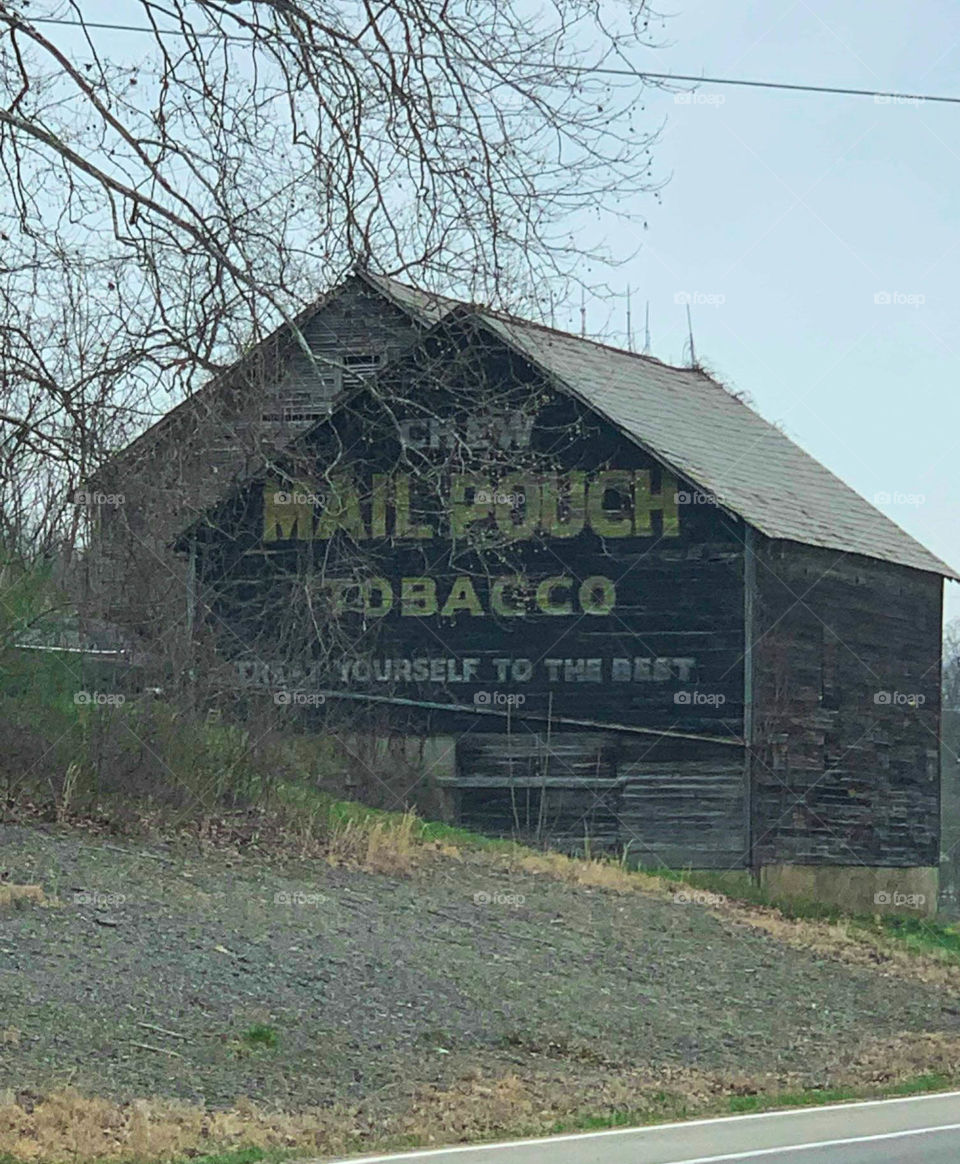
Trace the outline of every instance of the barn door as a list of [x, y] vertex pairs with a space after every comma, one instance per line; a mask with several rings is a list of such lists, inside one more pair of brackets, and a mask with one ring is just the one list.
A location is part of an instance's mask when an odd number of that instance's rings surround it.
[[748, 864], [747, 838], [746, 779], [741, 757], [734, 762], [684, 760], [658, 764], [639, 762], [624, 763], [620, 770], [620, 831], [623, 844], [629, 844], [630, 858], [647, 867], [722, 869], [746, 868]]
[[618, 842], [618, 799], [614, 745], [608, 735], [554, 732], [549, 735], [525, 732], [508, 735], [469, 735], [457, 744], [456, 812], [461, 825], [492, 835], [516, 836], [564, 848], [581, 848], [586, 840], [596, 848], [611, 848]]

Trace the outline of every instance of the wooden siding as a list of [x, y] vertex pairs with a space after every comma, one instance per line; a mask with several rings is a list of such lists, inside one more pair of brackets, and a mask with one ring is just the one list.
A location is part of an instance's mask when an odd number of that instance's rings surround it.
[[304, 337], [318, 361], [315, 365], [297, 345], [268, 343], [253, 362], [239, 365], [230, 376], [201, 390], [106, 466], [98, 476], [98, 490], [124, 497], [121, 506], [100, 505], [95, 561], [97, 573], [89, 585], [100, 612], [125, 625], [138, 627], [151, 603], [167, 613], [185, 586], [182, 566], [169, 551], [169, 544], [184, 528], [217, 503], [293, 438], [329, 411], [336, 395], [373, 371], [368, 356], [384, 359], [411, 343], [418, 331], [408, 316], [355, 278], [303, 325]]
[[619, 842], [619, 791], [616, 779], [616, 741], [607, 735], [585, 732], [555, 732], [549, 735], [521, 731], [518, 735], [469, 735], [458, 741], [455, 807], [460, 824], [488, 834], [538, 840], [560, 848], [583, 847], [586, 838], [597, 848], [613, 849]]
[[744, 766], [739, 755], [722, 755], [708, 745], [698, 751], [689, 743], [685, 753], [676, 747], [638, 746], [620, 735], [584, 732], [522, 733], [514, 735], [467, 735], [457, 744], [456, 809], [460, 824], [488, 833], [549, 841], [553, 845], [582, 847], [587, 836], [592, 847], [625, 849], [633, 861], [648, 867], [739, 869], [748, 864]]
[[758, 538], [757, 596], [754, 633], [753, 845], [755, 861], [910, 866], [936, 865], [938, 858], [939, 814], [939, 675], [942, 580], [937, 576], [865, 558]]
[[[426, 540], [410, 540], [389, 529], [357, 541], [341, 533], [313, 536], [324, 504], [278, 515], [267, 499], [278, 487], [267, 483], [248, 488], [233, 514], [220, 514], [212, 524], [234, 532], [205, 546], [202, 573], [214, 583], [210, 600], [217, 617], [260, 659], [277, 658], [282, 625], [294, 604], [298, 578], [354, 577], [360, 559], [365, 578], [376, 577], [392, 604], [382, 618], [347, 612], [340, 616], [347, 639], [361, 646], [370, 663], [338, 675], [335, 665], [326, 674], [326, 689], [503, 710], [503, 715], [451, 715], [450, 731], [502, 732], [507, 719], [574, 719], [604, 725], [683, 731], [733, 739], [742, 738], [743, 696], [742, 524], [712, 504], [680, 504], [675, 527], [667, 530], [656, 511], [643, 533], [612, 537], [585, 526], [576, 536], [558, 537], [539, 532], [509, 545], [493, 568], [445, 531], [446, 515], [436, 498], [422, 497], [413, 521], [438, 523]], [[578, 431], [580, 438], [552, 453], [558, 473], [577, 472], [592, 480], [611, 468], [643, 478], [656, 498], [683, 489], [654, 460], [581, 405], [547, 390], [519, 360], [485, 369], [472, 396], [507, 415], [534, 392], [543, 400], [529, 438], [534, 451], [555, 449], [558, 432]], [[358, 509], [367, 512], [374, 473], [387, 474], [403, 459], [394, 423], [387, 423], [374, 401], [360, 397], [311, 434], [288, 471], [293, 480], [320, 481], [340, 450], [363, 450], [364, 459], [345, 464], [357, 486]], [[505, 617], [496, 608], [497, 581], [523, 577], [533, 589], [550, 577], [563, 577], [571, 609], [561, 614], [531, 607], [519, 616]], [[424, 615], [403, 609], [404, 579], [424, 579], [438, 596], [436, 608]], [[477, 608], [447, 614], [440, 606], [461, 578], [468, 577]], [[610, 608], [587, 611], [582, 589], [592, 577], [609, 584]], [[394, 397], [419, 390], [416, 364], [394, 390]], [[454, 398], [438, 388], [431, 411], [442, 417]], [[412, 675], [412, 668], [430, 664], [430, 674]], [[457, 400], [472, 395], [458, 382]], [[512, 468], [504, 453], [499, 472]]]
[[725, 760], [643, 761], [624, 764], [620, 769], [621, 797], [619, 817], [621, 843], [628, 845], [631, 857], [646, 866], [685, 867], [725, 870], [743, 868], [748, 859], [746, 819], [745, 776], [743, 763], [738, 757]]

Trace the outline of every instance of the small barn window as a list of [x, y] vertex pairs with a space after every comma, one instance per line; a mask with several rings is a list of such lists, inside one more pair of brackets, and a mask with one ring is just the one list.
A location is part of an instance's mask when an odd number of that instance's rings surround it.
[[343, 358], [344, 368], [357, 375], [369, 374], [377, 370], [382, 362], [382, 357], [380, 353], [348, 353]]

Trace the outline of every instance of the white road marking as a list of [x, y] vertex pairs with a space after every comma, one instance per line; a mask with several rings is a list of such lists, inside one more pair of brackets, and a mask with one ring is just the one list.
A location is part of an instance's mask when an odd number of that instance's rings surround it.
[[882, 1141], [910, 1136], [914, 1136], [960, 1129], [960, 1123], [863, 1136], [760, 1149], [737, 1153], [700, 1157], [673, 1162], [673, 1164], [725, 1164], [725, 1162], [752, 1159], [790, 1152], [808, 1151], [821, 1148]]
[[[406, 1153], [346, 1158], [342, 1164], [399, 1164], [403, 1161], [424, 1159], [446, 1154], [504, 1150], [617, 1136], [710, 1126], [720, 1124], [728, 1125], [777, 1117], [811, 1115], [840, 1110], [857, 1110], [870, 1107], [954, 1098], [960, 1098], [960, 1091], [930, 1092], [919, 1095], [899, 1098], [851, 1102], [799, 1108], [785, 1108], [764, 1112], [625, 1128], [609, 1129], [598, 1132], [571, 1133], [553, 1136], [500, 1142], [459, 1145], [443, 1148], [414, 1150]], [[718, 1161], [748, 1158], [756, 1152], [744, 1156], [713, 1156], [694, 1161], [681, 1161], [676, 1164], [699, 1164], [703, 1161]], [[783, 1148], [763, 1149], [762, 1153], [787, 1150]], [[920, 1130], [927, 1133], [937, 1128], [924, 1128]], [[897, 1132], [884, 1135], [903, 1135], [909, 1133]], [[855, 1141], [828, 1141], [827, 1143], [839, 1143]], [[944, 1128], [952, 1128], [960, 1125], [945, 1125]], [[793, 1150], [807, 1146], [798, 1144]]]

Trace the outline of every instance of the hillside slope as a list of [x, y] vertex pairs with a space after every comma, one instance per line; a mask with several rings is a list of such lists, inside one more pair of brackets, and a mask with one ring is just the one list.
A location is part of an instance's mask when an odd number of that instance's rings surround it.
[[[428, 1139], [532, 1129], [660, 1104], [666, 1114], [704, 1109], [719, 1097], [796, 1088], [876, 1083], [924, 1071], [951, 1070], [960, 1048], [959, 977], [951, 970], [923, 974], [865, 952], [847, 959], [795, 931], [786, 942], [774, 922], [691, 893], [615, 891], [572, 884], [479, 853], [435, 854], [407, 876], [388, 876], [311, 861], [283, 861], [154, 841], [143, 845], [54, 828], [0, 826], [3, 880], [38, 884], [60, 904], [0, 910], [0, 1088], [25, 1110], [64, 1086], [123, 1105], [138, 1098], [184, 1100], [205, 1109], [234, 1107], [241, 1096], [292, 1114], [322, 1108], [365, 1144], [386, 1129]], [[446, 1115], [437, 1133], [428, 1113], [440, 1095]], [[482, 1115], [465, 1122], [458, 1108], [474, 1110], [483, 1094]]]

